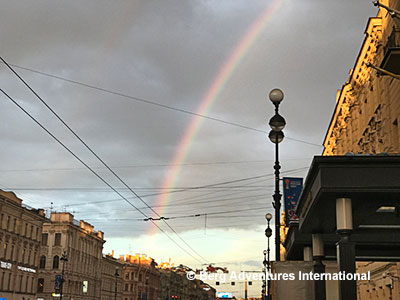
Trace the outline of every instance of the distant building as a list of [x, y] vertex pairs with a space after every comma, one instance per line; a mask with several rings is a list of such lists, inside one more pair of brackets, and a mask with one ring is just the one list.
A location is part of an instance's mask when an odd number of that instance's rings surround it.
[[47, 221], [43, 210], [29, 209], [22, 204], [22, 200], [17, 197], [14, 193], [0, 190], [0, 296], [8, 300], [34, 300], [36, 292], [38, 269], [40, 242], [42, 231], [42, 223]]
[[216, 300], [216, 290], [209, 285], [197, 279], [189, 280], [186, 275], [186, 270], [183, 268], [172, 268], [167, 264], [161, 264], [162, 267], [159, 269], [161, 276], [161, 299], [164, 300], [174, 299], [195, 300]]
[[[384, 152], [391, 154], [400, 154], [400, 80], [387, 76], [378, 76], [377, 71], [366, 66], [368, 62], [376, 66], [381, 67], [395, 74], [400, 74], [400, 18], [395, 19], [390, 16], [386, 10], [381, 8], [376, 17], [370, 18], [365, 31], [365, 38], [354, 66], [350, 73], [348, 80], [338, 92], [336, 98], [336, 106], [325, 138], [323, 155], [343, 155], [350, 151], [356, 154], [378, 154]], [[371, 271], [371, 280], [367, 282], [358, 281], [358, 299], [363, 299], [400, 300], [400, 263], [368, 263], [358, 263], [358, 271], [363, 272]], [[400, 0], [382, 0], [381, 3], [395, 9], [400, 10]]]
[[124, 263], [110, 255], [106, 255], [102, 257], [101, 268], [101, 300], [122, 300], [123, 298], [122, 289], [123, 291], [123, 273]]
[[[102, 252], [104, 240], [102, 231], [95, 231], [93, 226], [83, 221], [76, 221], [71, 213], [58, 213], [52, 212], [49, 222], [43, 224], [42, 243], [40, 254], [39, 275], [37, 291], [37, 297], [46, 300], [54, 300], [51, 294], [55, 292], [56, 276], [60, 276], [64, 270], [63, 299], [85, 300], [100, 300], [102, 268]], [[63, 252], [69, 261], [62, 261]]]
[[130, 255], [120, 256], [119, 260], [123, 265], [123, 300], [159, 300], [160, 290], [160, 273], [155, 267], [156, 265], [153, 259], [144, 255], [137, 254], [135, 255]]

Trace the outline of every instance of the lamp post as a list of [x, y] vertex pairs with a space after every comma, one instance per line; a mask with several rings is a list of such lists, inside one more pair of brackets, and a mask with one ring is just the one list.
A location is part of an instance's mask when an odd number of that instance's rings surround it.
[[64, 275], [65, 263], [68, 262], [68, 259], [65, 252], [64, 251], [60, 259], [63, 263], [62, 270], [61, 282], [60, 295], [60, 300], [62, 300], [63, 296], [63, 286], [65, 281], [64, 279]]
[[[265, 217], [267, 221], [267, 227], [265, 231], [265, 234], [267, 238], [267, 250], [264, 250], [263, 255], [264, 253], [264, 260], [263, 262], [265, 267], [267, 271], [266, 276], [269, 275], [270, 271], [271, 262], [270, 261], [270, 238], [272, 235], [272, 230], [270, 227], [270, 222], [272, 218], [272, 214], [271, 213], [267, 213], [265, 216]], [[271, 300], [270, 289], [270, 281], [268, 278], [267, 290], [268, 298], [266, 299]], [[266, 280], [265, 278], [265, 282], [266, 284]]]
[[[264, 279], [262, 286], [262, 299], [265, 300], [266, 300], [266, 280]], [[266, 270], [265, 268], [262, 268], [262, 273], [265, 274]]]
[[275, 144], [275, 163], [274, 167], [275, 173], [275, 189], [273, 197], [273, 205], [275, 209], [275, 245], [276, 261], [280, 261], [280, 218], [281, 196], [279, 188], [280, 174], [279, 153], [279, 144], [284, 138], [284, 133], [281, 131], [285, 128], [286, 123], [285, 119], [279, 114], [279, 105], [284, 97], [283, 92], [279, 89], [274, 89], [269, 93], [269, 97], [275, 108], [275, 115], [270, 119], [269, 124], [272, 130], [270, 131], [268, 136], [271, 142]]
[[118, 270], [118, 268], [115, 268], [115, 275], [114, 273], [115, 281], [115, 300], [117, 300], [117, 286], [118, 286], [117, 284], [119, 275]]

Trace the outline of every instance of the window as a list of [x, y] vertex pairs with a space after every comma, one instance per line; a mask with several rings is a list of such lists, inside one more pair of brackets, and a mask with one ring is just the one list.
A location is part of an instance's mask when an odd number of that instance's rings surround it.
[[24, 275], [20, 275], [20, 282], [19, 291], [22, 292], [24, 292], [22, 290], [23, 276]]
[[53, 269], [58, 269], [59, 267], [59, 256], [55, 255], [57, 256], [54, 256], [53, 261]]
[[13, 261], [14, 253], [14, 245], [12, 245], [11, 248], [10, 260]]
[[55, 237], [54, 246], [60, 246], [61, 244], [61, 233], [55, 233]]
[[43, 233], [42, 236], [42, 244], [43, 246], [47, 246], [48, 244], [48, 233]]
[[4, 243], [4, 245], [3, 258], [7, 259], [7, 252], [8, 244], [6, 243]]
[[38, 281], [38, 287], [37, 292], [39, 293], [44, 291], [44, 278], [39, 278]]
[[18, 219], [14, 218], [13, 227], [13, 231], [16, 232], [17, 232], [17, 220]]
[[7, 224], [6, 229], [9, 230], [10, 230], [9, 225], [10, 227], [10, 216], [8, 216], [7, 219]]
[[128, 291], [129, 289], [129, 285], [127, 284], [125, 284], [125, 291]]
[[129, 272], [125, 273], [125, 279], [128, 280], [129, 280], [129, 273], [127, 273]]
[[46, 256], [42, 255], [40, 258], [40, 262], [39, 267], [41, 269], [45, 269], [46, 263]]
[[30, 230], [30, 238], [34, 239], [33, 238], [33, 225], [31, 225]]

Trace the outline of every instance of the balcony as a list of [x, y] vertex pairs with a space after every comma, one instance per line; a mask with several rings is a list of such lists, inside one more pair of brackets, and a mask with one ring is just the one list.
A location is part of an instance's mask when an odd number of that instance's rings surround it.
[[388, 71], [396, 74], [400, 74], [400, 29], [396, 28], [393, 28], [391, 35], [390, 35], [386, 44], [384, 47], [384, 57], [382, 63], [380, 67]]

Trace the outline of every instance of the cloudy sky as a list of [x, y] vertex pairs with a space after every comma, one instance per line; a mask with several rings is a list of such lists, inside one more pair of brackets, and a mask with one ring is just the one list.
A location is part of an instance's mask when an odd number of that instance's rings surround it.
[[[265, 213], [271, 210], [271, 196], [273, 192], [273, 146], [263, 131], [269, 131], [268, 121], [274, 112], [267, 96], [271, 88], [280, 87], [286, 93], [280, 111], [287, 121], [285, 132], [287, 137], [281, 145], [282, 171], [288, 176], [304, 177], [313, 156], [321, 154], [323, 138], [333, 111], [336, 92], [345, 81], [358, 53], [368, 17], [376, 15], [376, 9], [369, 0], [337, 1], [303, 0], [205, 0], [201, 1], [165, 0], [144, 1], [132, 0], [0, 1], [0, 54], [90, 147], [147, 204], [140, 201], [98, 161], [4, 65], [0, 63], [0, 86], [121, 195], [113, 191], [47, 134], [4, 95], [0, 95], [1, 123], [1, 161], [0, 184], [2, 188], [14, 191], [27, 205], [74, 213], [76, 219], [85, 219], [106, 233], [105, 253], [115, 250], [117, 255], [127, 253], [146, 253], [158, 262], [169, 260], [201, 269], [203, 263], [215, 263], [233, 270], [260, 270], [264, 246]], [[169, 223], [157, 222], [163, 233], [150, 223], [143, 221], [144, 217], [157, 217], [146, 204], [161, 216], [170, 217]], [[213, 88], [218, 91], [206, 107], [204, 100]], [[173, 160], [179, 150], [184, 151], [183, 159]], [[191, 126], [195, 126], [191, 138], [184, 144]], [[257, 295], [260, 289], [256, 284], [250, 294]], [[214, 119], [197, 116], [189, 113], [200, 113]], [[239, 297], [242, 288], [236, 287]], [[172, 185], [167, 183], [173, 177]]]

